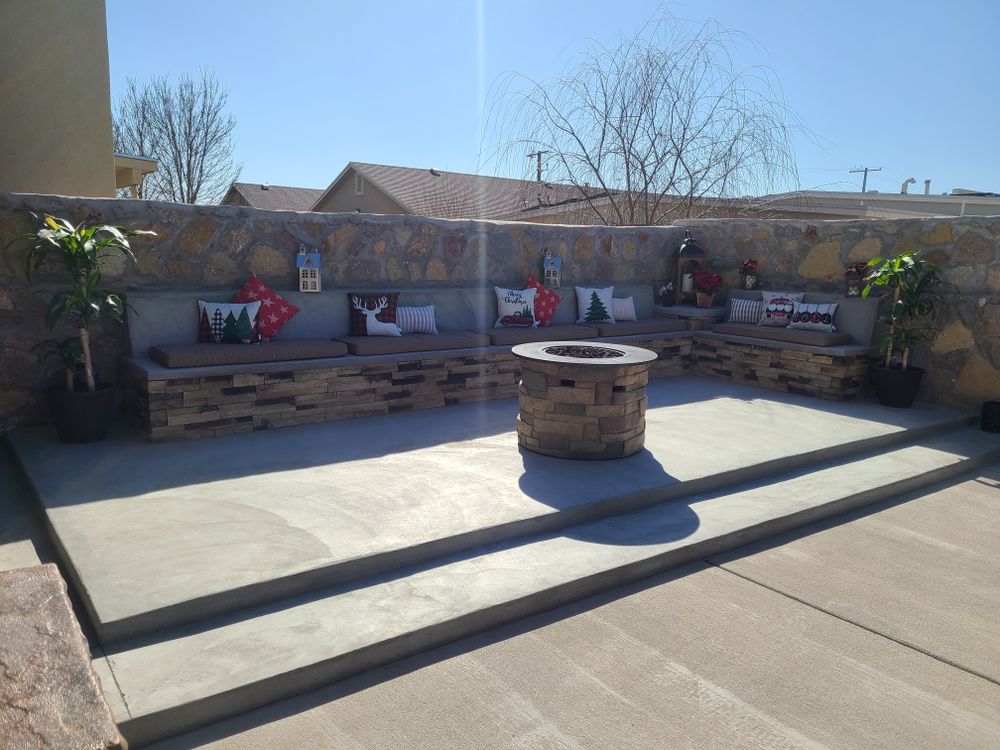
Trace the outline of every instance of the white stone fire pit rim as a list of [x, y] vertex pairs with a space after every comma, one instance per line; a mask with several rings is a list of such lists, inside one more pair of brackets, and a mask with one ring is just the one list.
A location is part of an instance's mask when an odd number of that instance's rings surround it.
[[[648, 363], [657, 360], [657, 353], [643, 348], [622, 344], [575, 340], [558, 340], [520, 344], [512, 347], [512, 354], [522, 359], [553, 364], [566, 364], [602, 367], [622, 367]], [[620, 351], [625, 356], [602, 358], [588, 358], [553, 355], [544, 350], [559, 346], [590, 346]]]

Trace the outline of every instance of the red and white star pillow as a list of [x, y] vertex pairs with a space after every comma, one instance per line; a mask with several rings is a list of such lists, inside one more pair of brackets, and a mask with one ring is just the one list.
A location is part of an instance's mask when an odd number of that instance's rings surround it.
[[529, 275], [525, 285], [525, 289], [532, 288], [536, 289], [534, 305], [535, 318], [538, 322], [540, 327], [547, 327], [551, 324], [555, 311], [561, 300], [561, 298], [551, 290], [540, 283], [534, 277]]
[[280, 330], [300, 309], [283, 298], [271, 289], [253, 274], [242, 290], [234, 296], [233, 302], [244, 302], [260, 301], [261, 305], [258, 320], [260, 338], [265, 342], [275, 338]]

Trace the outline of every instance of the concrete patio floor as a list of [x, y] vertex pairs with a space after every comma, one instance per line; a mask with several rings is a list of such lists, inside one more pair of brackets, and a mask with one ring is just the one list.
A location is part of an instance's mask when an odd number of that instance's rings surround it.
[[961, 423], [966, 415], [936, 406], [894, 411], [866, 401], [839, 404], [698, 378], [674, 378], [651, 382], [645, 451], [618, 462], [571, 462], [518, 451], [513, 427], [517, 401], [509, 399], [451, 408], [196, 441], [151, 445], [124, 431], [101, 444], [55, 447], [47, 430], [19, 431], [11, 437], [102, 634], [112, 638], [263, 601], [380, 572], [380, 565], [391, 567], [599, 516], [602, 502], [622, 513], [634, 505], [700, 492], [881, 446], [905, 433]]
[[159, 750], [309, 747], [351, 750], [469, 748], [859, 748], [984, 748], [1000, 746], [1000, 545], [1000, 464], [971, 475], [698, 563], [399, 662], [325, 689], [275, 704], [154, 746]]

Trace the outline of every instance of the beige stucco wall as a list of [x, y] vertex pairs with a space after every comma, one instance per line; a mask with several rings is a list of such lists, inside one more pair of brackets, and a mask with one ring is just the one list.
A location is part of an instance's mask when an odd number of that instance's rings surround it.
[[366, 180], [364, 186], [364, 195], [355, 195], [355, 173], [353, 169], [347, 173], [333, 192], [327, 196], [315, 210], [319, 212], [330, 213], [340, 212], [349, 213], [355, 212], [377, 214], [405, 214], [409, 213], [375, 186]]
[[0, 15], [0, 110], [3, 114], [0, 129], [0, 191], [47, 193], [82, 196], [114, 196], [115, 185], [105, 0], [1, 0]]

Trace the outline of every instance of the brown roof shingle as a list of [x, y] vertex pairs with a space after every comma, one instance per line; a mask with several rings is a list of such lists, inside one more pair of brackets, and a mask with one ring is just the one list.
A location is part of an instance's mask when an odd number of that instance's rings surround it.
[[257, 183], [245, 183], [235, 182], [223, 200], [223, 204], [243, 205], [239, 200], [234, 200], [234, 191], [245, 204], [255, 208], [277, 210], [309, 211], [323, 193], [323, 189], [306, 188], [274, 185], [264, 185]]

